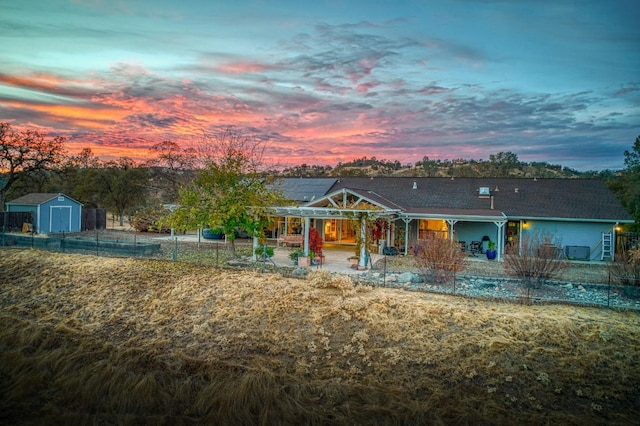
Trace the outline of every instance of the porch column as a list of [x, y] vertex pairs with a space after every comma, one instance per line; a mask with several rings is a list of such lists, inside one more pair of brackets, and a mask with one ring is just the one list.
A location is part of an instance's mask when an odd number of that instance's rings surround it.
[[303, 240], [303, 250], [304, 256], [308, 256], [309, 254], [309, 234], [310, 222], [310, 218], [311, 217], [307, 216], [304, 219], [304, 227], [303, 231], [304, 235]]
[[360, 247], [359, 266], [360, 267], [366, 268], [367, 264], [366, 260], [366, 254], [367, 244], [366, 237], [367, 233], [366, 224], [366, 217], [364, 214], [360, 214], [360, 238], [362, 243]]
[[402, 219], [405, 223], [405, 236], [404, 241], [405, 239], [404, 248], [404, 254], [407, 255], [408, 253], [408, 248], [409, 234], [408, 236], [409, 228], [409, 224], [411, 221], [411, 219], [407, 218], [402, 218]]
[[494, 222], [498, 229], [497, 238], [497, 257], [496, 255], [497, 260], [501, 260], [504, 249], [504, 237], [503, 228], [506, 222]]
[[[259, 245], [259, 241], [257, 236], [254, 235], [253, 237], [252, 252], [252, 259], [253, 261], [257, 261], [258, 258], [256, 253], [256, 249], [257, 249]], [[257, 216], [256, 216], [254, 216], [254, 222], [256, 222], [257, 224], [258, 218]]]
[[454, 231], [454, 226], [457, 222], [459, 220], [452, 219], [448, 219], [446, 220], [449, 225], [449, 240], [452, 241], [453, 241]]

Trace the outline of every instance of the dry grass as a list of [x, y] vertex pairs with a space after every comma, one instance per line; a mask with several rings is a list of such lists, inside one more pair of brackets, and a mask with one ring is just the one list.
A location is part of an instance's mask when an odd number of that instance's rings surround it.
[[1, 299], [0, 304], [0, 424], [395, 424], [640, 424], [640, 316], [636, 313], [561, 306], [520, 306], [379, 288], [353, 287], [346, 277], [334, 277], [321, 270], [306, 281], [248, 272], [232, 272], [168, 262], [66, 255], [38, 251], [0, 250]]

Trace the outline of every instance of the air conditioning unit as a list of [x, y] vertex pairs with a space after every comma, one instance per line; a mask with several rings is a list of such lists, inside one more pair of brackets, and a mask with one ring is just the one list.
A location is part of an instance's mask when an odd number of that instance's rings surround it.
[[565, 252], [567, 259], [584, 260], [590, 260], [590, 248], [587, 246], [565, 246]]

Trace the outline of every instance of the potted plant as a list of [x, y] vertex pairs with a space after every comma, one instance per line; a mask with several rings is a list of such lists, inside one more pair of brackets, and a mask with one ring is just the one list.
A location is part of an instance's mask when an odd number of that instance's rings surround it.
[[310, 265], [312, 261], [315, 257], [315, 253], [311, 251], [310, 251], [306, 257], [303, 252], [299, 257], [298, 255], [298, 261], [297, 265], [302, 267], [303, 266], [305, 267]]
[[496, 249], [496, 244], [493, 240], [489, 240], [487, 244], [486, 256], [488, 260], [493, 260], [495, 259], [497, 254]]
[[256, 247], [254, 251], [258, 259], [265, 259], [273, 257], [274, 253], [274, 249], [272, 247], [265, 245], [261, 245], [257, 247]]
[[294, 262], [294, 265], [298, 266], [298, 259], [304, 255], [304, 253], [301, 249], [298, 249], [291, 251], [289, 254], [290, 259]]

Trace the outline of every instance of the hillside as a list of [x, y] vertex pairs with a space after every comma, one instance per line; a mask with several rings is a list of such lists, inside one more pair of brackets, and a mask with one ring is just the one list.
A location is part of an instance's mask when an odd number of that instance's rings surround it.
[[339, 164], [334, 167], [305, 164], [285, 169], [280, 174], [284, 176], [320, 177], [359, 176], [366, 177], [391, 176], [414, 177], [508, 177], [537, 178], [591, 178], [595, 177], [610, 178], [617, 173], [609, 170], [599, 172], [593, 171], [581, 172], [564, 166], [542, 162], [533, 162], [529, 163], [519, 161], [516, 154], [507, 152], [489, 156], [491, 160], [431, 160], [426, 157], [421, 161], [411, 164], [402, 164], [398, 161], [391, 161], [365, 157]]
[[307, 281], [244, 272], [192, 267], [179, 263], [66, 255], [28, 250], [3, 250], [0, 259], [0, 274], [3, 278], [0, 317], [0, 424], [77, 424], [481, 424], [637, 424], [640, 420], [640, 315], [633, 313], [560, 306], [520, 306], [378, 288], [354, 287], [346, 277], [317, 273]]

